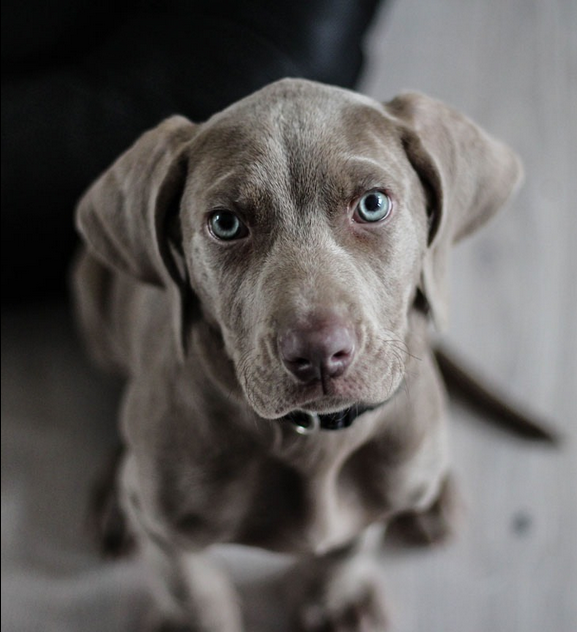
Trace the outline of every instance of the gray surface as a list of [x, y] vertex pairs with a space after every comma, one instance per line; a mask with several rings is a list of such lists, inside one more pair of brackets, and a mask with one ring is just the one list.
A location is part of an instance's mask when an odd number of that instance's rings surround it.
[[[399, 0], [385, 12], [371, 35], [364, 90], [385, 100], [405, 88], [422, 90], [456, 105], [519, 151], [526, 165], [526, 184], [515, 201], [486, 230], [456, 250], [454, 262], [452, 325], [447, 337], [514, 396], [553, 419], [570, 439], [561, 453], [528, 445], [484, 425], [467, 410], [453, 407], [453, 453], [469, 511], [458, 542], [446, 549], [416, 554], [388, 552], [385, 557], [395, 632], [573, 632], [577, 627], [577, 456], [574, 440], [577, 415], [577, 210], [577, 4], [573, 1], [486, 0], [482, 2]], [[107, 451], [114, 423], [115, 388], [87, 365], [71, 331], [71, 323], [62, 309], [42, 308], [4, 315], [2, 329], [2, 632], [137, 630], [146, 606], [145, 575], [137, 563], [99, 563], [83, 527], [85, 499], [89, 483]], [[280, 630], [280, 614], [273, 596], [249, 584], [249, 631]], [[262, 576], [269, 567], [268, 558], [248, 559], [237, 550], [227, 556], [241, 576]]]

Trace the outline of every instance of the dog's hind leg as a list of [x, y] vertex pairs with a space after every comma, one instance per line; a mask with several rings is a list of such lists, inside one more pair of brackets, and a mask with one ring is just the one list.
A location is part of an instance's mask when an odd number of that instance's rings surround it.
[[445, 477], [438, 494], [430, 506], [421, 511], [409, 511], [401, 513], [391, 519], [387, 527], [386, 540], [394, 545], [399, 544], [407, 546], [426, 546], [443, 544], [454, 536], [460, 521], [463, 504], [452, 474], [448, 473]]
[[107, 558], [117, 558], [131, 553], [134, 549], [135, 542], [134, 537], [129, 528], [127, 519], [120, 504], [118, 474], [124, 451], [124, 446], [120, 443], [111, 455], [101, 474], [94, 483], [89, 501], [88, 515], [89, 527], [101, 555]]

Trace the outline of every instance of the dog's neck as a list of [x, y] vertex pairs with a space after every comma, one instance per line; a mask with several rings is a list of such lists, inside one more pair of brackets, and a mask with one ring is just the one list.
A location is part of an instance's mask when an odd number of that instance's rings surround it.
[[290, 423], [294, 426], [296, 432], [300, 434], [311, 434], [319, 430], [340, 430], [350, 427], [357, 418], [364, 413], [373, 410], [381, 404], [371, 406], [362, 404], [357, 404], [344, 410], [325, 414], [311, 413], [303, 411], [295, 411], [286, 415], [282, 419]]

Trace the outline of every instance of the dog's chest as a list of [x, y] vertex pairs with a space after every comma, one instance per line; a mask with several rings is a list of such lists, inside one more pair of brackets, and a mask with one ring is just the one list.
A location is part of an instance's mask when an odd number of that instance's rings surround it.
[[334, 470], [316, 471], [312, 473], [272, 461], [263, 465], [262, 475], [257, 478], [246, 513], [238, 526], [235, 540], [241, 543], [284, 551], [310, 551], [320, 552], [350, 539], [358, 530], [362, 522], [362, 512], [352, 485], [342, 483]]
[[238, 457], [231, 459], [224, 455], [218, 460], [228, 463], [228, 476], [223, 476], [223, 468], [202, 467], [203, 493], [186, 494], [186, 487], [181, 487], [182, 498], [179, 502], [179, 517], [176, 523], [181, 533], [196, 541], [227, 541], [287, 552], [310, 552], [321, 553], [348, 542], [366, 526], [383, 515], [389, 508], [386, 479], [382, 462], [367, 458], [366, 448], [343, 451], [335, 456], [322, 451], [315, 458], [286, 460], [270, 456], [247, 460]]

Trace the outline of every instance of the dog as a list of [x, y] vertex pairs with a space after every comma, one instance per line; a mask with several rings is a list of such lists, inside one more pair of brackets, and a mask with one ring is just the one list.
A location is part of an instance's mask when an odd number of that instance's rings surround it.
[[366, 554], [370, 532], [399, 522], [421, 541], [440, 541], [452, 531], [456, 505], [447, 445], [446, 393], [431, 346], [431, 329], [445, 327], [448, 307], [447, 278], [451, 246], [481, 227], [504, 205], [521, 181], [522, 167], [515, 153], [451, 107], [422, 94], [406, 93], [384, 104], [350, 91], [303, 80], [287, 79], [271, 84], [198, 125], [176, 115], [145, 134], [92, 185], [77, 206], [77, 226], [84, 242], [74, 275], [76, 307], [84, 336], [96, 360], [127, 378], [120, 418], [123, 449], [112, 501], [157, 577], [155, 629], [239, 632], [244, 628], [233, 586], [204, 551], [213, 543], [237, 543], [298, 555], [300, 560], [286, 577], [294, 630], [384, 630], [387, 619], [381, 576]]

